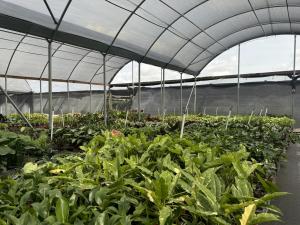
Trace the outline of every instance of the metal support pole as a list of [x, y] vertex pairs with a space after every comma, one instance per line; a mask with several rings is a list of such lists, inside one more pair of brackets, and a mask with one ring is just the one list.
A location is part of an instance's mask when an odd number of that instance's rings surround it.
[[25, 122], [32, 128], [33, 128], [29, 121], [27, 119], [15, 103], [10, 97], [7, 93], [0, 84], [0, 89], [4, 94], [5, 96], [10, 102], [16, 110], [20, 115], [24, 121]]
[[197, 112], [197, 89], [196, 80], [196, 76], [195, 78], [195, 82], [194, 97], [194, 114], [198, 113]]
[[49, 106], [48, 110], [49, 120], [49, 128], [52, 133], [53, 130], [53, 115], [52, 110], [53, 112], [52, 92], [52, 42], [50, 41], [48, 41], [48, 88]]
[[135, 92], [134, 77], [134, 61], [132, 61], [132, 95], [131, 102], [132, 100], [131, 107], [132, 109], [133, 106]]
[[292, 85], [291, 102], [291, 108], [292, 114], [292, 118], [294, 118], [294, 108], [295, 102], [294, 102], [296, 90], [296, 85], [297, 81], [296, 80], [294, 81], [296, 73], [296, 56], [297, 40], [297, 35], [294, 35], [294, 47], [293, 64], [293, 68]]
[[132, 61], [132, 94], [134, 97], [134, 61]]
[[162, 83], [163, 87], [162, 85], [162, 95], [163, 93], [162, 98], [162, 114], [165, 115], [165, 70], [163, 67], [162, 74], [163, 79]]
[[90, 82], [90, 113], [92, 113], [92, 85]]
[[138, 119], [141, 120], [141, 64], [139, 61], [138, 66]]
[[107, 125], [107, 121], [108, 117], [107, 110], [107, 92], [106, 75], [106, 54], [103, 54], [103, 77], [104, 93], [104, 102], [103, 106], [104, 110], [104, 123], [106, 127]]
[[180, 115], [183, 115], [183, 86], [182, 88], [183, 84], [182, 77], [182, 73], [180, 73]]
[[42, 100], [43, 100], [42, 89], [42, 81], [40, 78], [40, 113], [43, 113]]
[[163, 70], [161, 67], [161, 72], [160, 87], [160, 113], [158, 114], [163, 115]]
[[67, 104], [68, 112], [69, 114], [71, 110], [70, 103], [70, 94], [69, 81], [67, 81]]
[[240, 108], [240, 43], [238, 46], [238, 75], [237, 90], [237, 114], [239, 114]]
[[296, 74], [296, 55], [297, 51], [296, 53], [297, 43], [297, 35], [294, 35], [294, 50], [293, 65], [293, 76], [297, 75]]
[[[5, 97], [5, 114], [7, 117], [8, 113], [8, 99], [9, 98]], [[7, 75], [5, 75], [5, 92], [7, 95]]]

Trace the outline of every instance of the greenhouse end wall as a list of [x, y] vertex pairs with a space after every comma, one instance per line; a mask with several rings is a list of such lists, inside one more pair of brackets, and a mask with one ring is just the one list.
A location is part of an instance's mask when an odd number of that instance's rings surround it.
[[[240, 108], [239, 112], [242, 114], [251, 114], [252, 110], [257, 115], [261, 114], [264, 115], [267, 109], [268, 114], [292, 116], [292, 106], [291, 87], [290, 82], [278, 82], [270, 83], [245, 83], [240, 86]], [[215, 85], [197, 86], [196, 94], [196, 113], [204, 113], [212, 115], [228, 115], [230, 107], [234, 115], [237, 111], [237, 85], [235, 84], [221, 85]], [[161, 88], [142, 88], [142, 94], [141, 107], [147, 114], [156, 115], [160, 113], [161, 93]], [[165, 87], [165, 114], [180, 114], [180, 87]], [[300, 127], [300, 91], [296, 91], [294, 101], [294, 117], [296, 121], [296, 126]], [[183, 109], [185, 107], [193, 87], [183, 87]], [[193, 92], [188, 108], [188, 113], [194, 113], [194, 94]], [[137, 96], [134, 101], [133, 107], [137, 109]]]
[[[241, 84], [240, 93], [240, 114], [251, 114], [252, 109], [256, 115], [260, 114], [264, 115], [267, 109], [268, 114], [292, 116], [292, 107], [291, 86], [289, 82], [276, 82], [272, 83], [249, 83]], [[226, 85], [215, 85], [197, 86], [197, 96], [196, 113], [204, 113], [212, 115], [228, 115], [230, 107], [233, 113], [236, 113], [237, 107], [237, 85], [230, 84]], [[53, 99], [55, 114], [66, 113], [69, 111], [84, 113], [90, 112], [90, 91], [81, 91], [79, 92], [70, 92], [70, 107], [68, 107], [67, 92], [53, 93]], [[161, 113], [161, 88], [142, 88], [142, 96], [141, 107], [147, 114], [156, 115]], [[10, 93], [12, 98], [23, 112], [40, 112], [40, 95], [37, 93]], [[165, 92], [166, 114], [180, 114], [180, 87], [166, 87]], [[92, 98], [92, 112], [101, 111], [103, 103], [103, 92], [99, 91], [93, 91]], [[294, 117], [296, 121], [296, 126], [300, 128], [300, 91], [296, 91], [294, 101]], [[191, 92], [192, 87], [183, 87], [183, 109], [185, 107]], [[42, 104], [43, 112], [47, 113], [48, 109], [48, 94], [43, 92], [43, 99]], [[3, 94], [0, 97], [0, 110], [5, 115], [5, 98]], [[188, 109], [188, 113], [194, 113], [194, 94], [193, 92]], [[124, 96], [129, 95], [129, 91], [123, 90], [121, 91], [113, 91], [112, 95], [119, 95]], [[8, 105], [8, 113], [17, 113], [10, 103]], [[135, 96], [133, 102], [133, 109], [137, 109], [137, 96]]]
[[[53, 93], [53, 99], [54, 113], [57, 114], [70, 112], [81, 113], [85, 113], [90, 112], [90, 91], [81, 91], [79, 92], [70, 92], [68, 105], [68, 96], [66, 92], [57, 92]], [[13, 100], [23, 113], [40, 113], [40, 94], [34, 93], [14, 93], [10, 95]], [[92, 112], [100, 111], [102, 109], [103, 101], [103, 92], [93, 91], [92, 96]], [[44, 113], [48, 113], [48, 93], [42, 93], [42, 110]], [[5, 113], [5, 96], [1, 94], [0, 99], [0, 109], [4, 115]], [[13, 106], [13, 105], [8, 102], [8, 114], [16, 113], [16, 111]]]

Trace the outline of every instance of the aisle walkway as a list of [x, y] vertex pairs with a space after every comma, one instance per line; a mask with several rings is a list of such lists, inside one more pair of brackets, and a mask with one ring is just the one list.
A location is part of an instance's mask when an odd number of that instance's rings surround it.
[[277, 182], [279, 187], [281, 191], [285, 191], [291, 193], [291, 194], [282, 198], [273, 203], [277, 206], [282, 209], [283, 215], [283, 223], [277, 223], [275, 224], [288, 225], [300, 225], [300, 144], [296, 144], [290, 146], [287, 153], [288, 155], [288, 162], [281, 165], [281, 168], [278, 174]]

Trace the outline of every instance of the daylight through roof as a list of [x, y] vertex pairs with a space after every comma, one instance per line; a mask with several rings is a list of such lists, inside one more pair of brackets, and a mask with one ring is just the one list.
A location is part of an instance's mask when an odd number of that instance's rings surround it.
[[103, 54], [107, 55], [106, 71], [109, 82], [115, 75], [124, 65], [133, 60], [166, 68], [193, 75], [198, 75], [209, 62], [226, 50], [242, 42], [259, 37], [280, 34], [300, 34], [300, 2], [296, 0], [187, 0], [183, 1], [165, 0], [53, 0], [0, 0], [0, 27], [4, 28], [0, 32], [0, 51], [1, 75], [13, 78], [23, 77], [27, 79], [46, 79], [47, 69], [47, 43], [45, 39], [54, 40], [52, 48], [53, 64], [53, 80], [86, 83], [101, 83]]

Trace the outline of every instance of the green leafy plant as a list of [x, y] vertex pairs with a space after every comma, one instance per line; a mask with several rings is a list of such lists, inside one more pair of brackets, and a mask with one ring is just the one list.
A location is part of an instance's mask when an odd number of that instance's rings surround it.
[[[155, 137], [152, 141], [142, 134], [125, 136], [121, 134], [114, 136], [107, 132], [102, 135], [97, 136], [87, 145], [82, 148], [84, 154], [55, 157], [49, 162], [38, 164], [30, 163], [25, 165], [23, 174], [14, 179], [10, 178], [2, 179], [0, 183], [0, 198], [2, 210], [0, 214], [0, 219], [8, 224], [17, 224], [26, 219], [27, 224], [61, 224], [159, 224], [163, 225], [180, 224], [239, 224], [243, 217], [244, 209], [254, 204], [259, 210], [255, 210], [255, 216], [262, 218], [260, 210], [273, 208], [267, 203], [272, 199], [286, 194], [278, 192], [268, 193], [261, 197], [255, 196], [252, 180], [255, 176], [256, 170], [261, 166], [257, 162], [247, 160], [249, 155], [244, 148], [234, 152], [225, 152], [217, 148], [211, 148], [206, 144], [187, 139], [180, 139], [167, 135]], [[272, 209], [265, 221], [278, 220], [279, 211]], [[252, 221], [258, 221], [254, 217], [250, 217]]]

